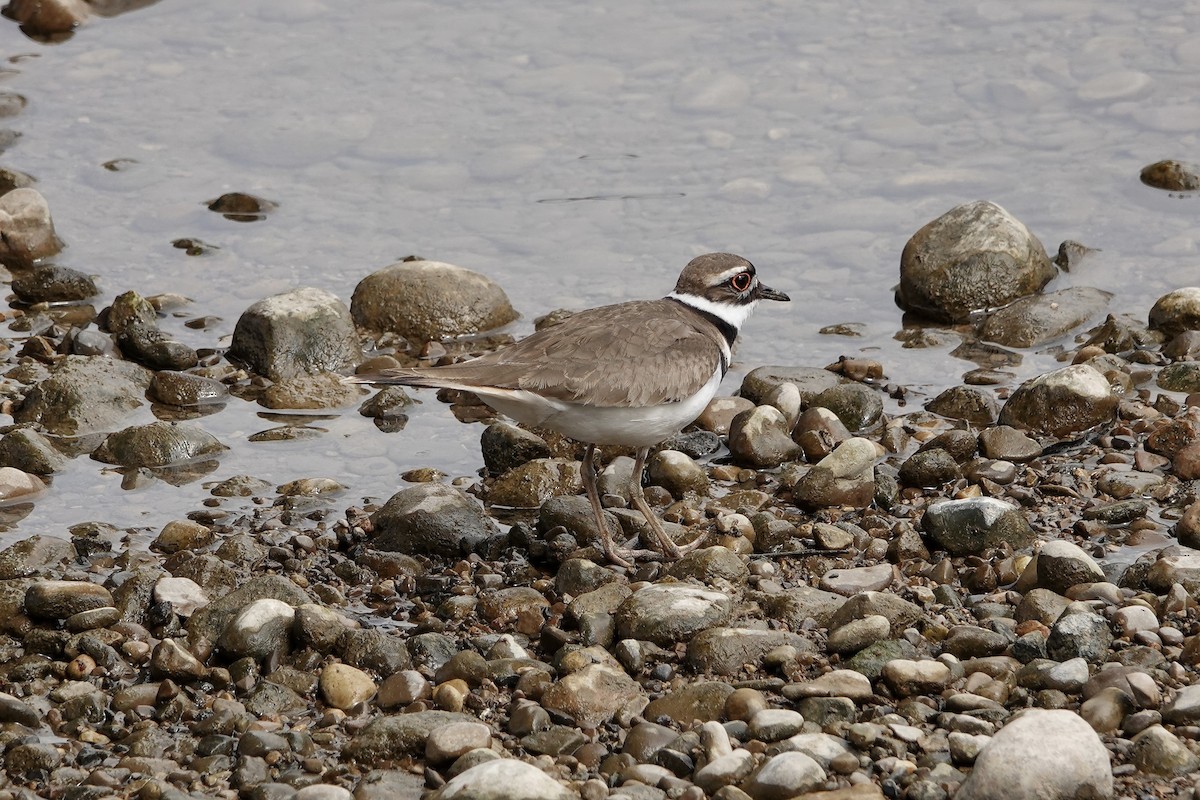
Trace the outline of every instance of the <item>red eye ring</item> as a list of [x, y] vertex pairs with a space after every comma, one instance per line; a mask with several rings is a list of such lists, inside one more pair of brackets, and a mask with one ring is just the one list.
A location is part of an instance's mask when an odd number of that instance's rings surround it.
[[753, 281], [753, 277], [751, 273], [747, 271], [743, 271], [733, 276], [729, 281], [729, 285], [738, 293], [743, 293], [747, 291], [751, 288]]

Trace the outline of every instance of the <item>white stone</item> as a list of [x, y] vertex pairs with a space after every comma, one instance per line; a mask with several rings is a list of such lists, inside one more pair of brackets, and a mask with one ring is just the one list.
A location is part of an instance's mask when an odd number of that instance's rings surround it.
[[578, 795], [532, 765], [513, 759], [506, 758], [485, 762], [466, 770], [453, 778], [431, 796], [430, 800], [577, 800]]
[[745, 783], [744, 790], [755, 800], [787, 800], [818, 788], [826, 779], [826, 773], [816, 761], [802, 752], [794, 751], [782, 753], [771, 758]]
[[753, 770], [755, 761], [753, 754], [744, 749], [737, 749], [727, 755], [719, 757], [697, 770], [692, 777], [692, 781], [709, 795], [713, 794], [721, 787], [741, 782]]
[[790, 709], [768, 708], [759, 711], [752, 716], [748, 724], [750, 734], [755, 738], [767, 742], [773, 742], [790, 737], [798, 733], [804, 724], [803, 716], [798, 712]]
[[1035, 798], [1039, 800], [1071, 800], [1082, 797], [1104, 800], [1113, 796], [1113, 778], [1108, 753], [1096, 732], [1076, 713], [1064, 710], [1031, 709], [1020, 714], [997, 733], [978, 755], [974, 768], [955, 796], [955, 800], [1011, 800], [1015, 798]]
[[44, 482], [37, 476], [12, 467], [0, 467], [0, 501], [6, 501], [29, 495], [36, 494], [45, 488]]
[[205, 606], [209, 603], [209, 599], [204, 589], [190, 579], [181, 577], [165, 576], [157, 581], [153, 590], [153, 597], [156, 602], [169, 602], [174, 612], [182, 617], [190, 617], [196, 610]]
[[1159, 627], [1159, 621], [1154, 611], [1146, 606], [1135, 604], [1120, 608], [1113, 613], [1113, 620], [1117, 625], [1124, 636], [1131, 638], [1137, 633], [1143, 631], [1157, 631]]
[[850, 752], [844, 740], [833, 735], [822, 733], [800, 733], [776, 745], [777, 752], [798, 752], [803, 753], [813, 759], [824, 769], [828, 770], [831, 761], [839, 755]]

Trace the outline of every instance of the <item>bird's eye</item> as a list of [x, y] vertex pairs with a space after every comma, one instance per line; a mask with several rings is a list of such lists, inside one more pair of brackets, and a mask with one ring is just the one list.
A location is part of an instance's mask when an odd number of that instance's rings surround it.
[[752, 285], [753, 277], [751, 273], [746, 270], [735, 275], [729, 280], [729, 284], [736, 292], [741, 293], [748, 291]]

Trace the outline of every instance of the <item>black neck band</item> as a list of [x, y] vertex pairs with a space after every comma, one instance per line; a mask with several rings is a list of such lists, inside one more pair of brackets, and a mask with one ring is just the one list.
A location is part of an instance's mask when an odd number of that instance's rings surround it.
[[[718, 329], [731, 351], [739, 332], [738, 328], [716, 314], [694, 306], [676, 297], [671, 297], [670, 299], [683, 305], [696, 313]], [[728, 365], [724, 363], [724, 357], [722, 353], [723, 366], [727, 369]]]

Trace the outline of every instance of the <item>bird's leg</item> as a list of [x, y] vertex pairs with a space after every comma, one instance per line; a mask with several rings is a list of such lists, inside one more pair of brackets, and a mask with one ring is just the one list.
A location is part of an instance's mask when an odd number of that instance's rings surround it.
[[678, 559], [688, 552], [696, 548], [703, 537], [682, 547], [676, 544], [667, 534], [659, 518], [646, 501], [641, 484], [642, 473], [649, 451], [648, 446], [637, 450], [630, 489], [631, 498], [635, 506], [644, 516], [647, 524], [657, 542], [657, 548], [662, 557], [672, 560]]
[[594, 515], [603, 552], [610, 562], [628, 568], [633, 566], [631, 562], [622, 557], [612, 538], [601, 506], [597, 484], [597, 474], [594, 464], [595, 445], [588, 443], [582, 465], [582, 470], [586, 493]]

